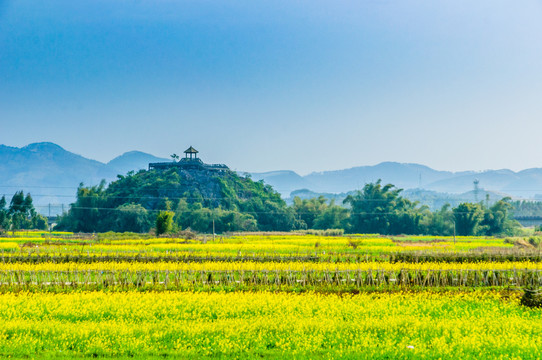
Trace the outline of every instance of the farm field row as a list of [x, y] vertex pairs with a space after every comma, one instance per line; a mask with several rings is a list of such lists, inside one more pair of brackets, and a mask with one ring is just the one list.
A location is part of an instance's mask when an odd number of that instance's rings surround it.
[[289, 270], [259, 271], [145, 271], [0, 271], [0, 289], [2, 293], [17, 291], [48, 291], [65, 292], [83, 290], [96, 290], [109, 289], [117, 291], [138, 290], [166, 291], [173, 290], [212, 290], [217, 291], [228, 290], [262, 290], [335, 292], [339, 293], [380, 289], [393, 290], [441, 288], [448, 289], [482, 288], [501, 289], [518, 289], [522, 287], [542, 287], [542, 271], [516, 270], [413, 270], [388, 271], [379, 269], [364, 271], [293, 271]]
[[68, 234], [60, 237], [46, 233], [18, 233], [16, 236], [0, 238], [0, 252], [21, 252], [67, 254], [83, 253], [90, 254], [117, 253], [129, 253], [160, 254], [169, 253], [199, 255], [282, 254], [324, 255], [329, 254], [376, 254], [420, 251], [431, 252], [461, 252], [482, 249], [504, 250], [513, 248], [514, 245], [502, 239], [483, 237], [457, 237], [454, 241], [453, 237], [430, 237], [426, 236], [404, 237], [381, 237], [373, 235], [356, 235], [341, 237], [291, 234], [287, 235], [250, 235], [222, 236], [213, 241], [211, 236], [200, 237], [196, 239], [168, 238], [141, 238], [92, 236], [88, 238], [70, 238]]
[[487, 261], [459, 263], [453, 262], [423, 262], [415, 263], [399, 262], [395, 263], [381, 262], [340, 263], [326, 262], [255, 262], [251, 261], [221, 262], [208, 261], [196, 262], [124, 262], [107, 261], [109, 262], [52, 262], [22, 263], [0, 262], [0, 271], [4, 272], [9, 271], [83, 271], [128, 271], [132, 272], [145, 271], [199, 271], [203, 272], [214, 271], [250, 271], [254, 272], [271, 271], [304, 271], [308, 272], [335, 271], [374, 271], [378, 270], [387, 271], [426, 271], [430, 270], [439, 271], [474, 270], [489, 271], [507, 270], [512, 271], [542, 270], [542, 262], [524, 261], [494, 262]]
[[53, 357], [90, 356], [144, 356], [149, 355], [216, 356], [285, 358], [380, 358], [409, 359], [413, 358], [472, 359], [487, 358], [506, 359], [535, 358], [542, 352], [539, 337], [542, 330], [542, 315], [540, 311], [519, 307], [517, 296], [508, 297], [496, 292], [436, 293], [426, 291], [418, 293], [370, 293], [354, 295], [323, 295], [315, 293], [298, 294], [279, 292], [128, 292], [114, 293], [96, 292], [46, 293], [13, 293], [0, 296], [0, 357], [49, 356]]

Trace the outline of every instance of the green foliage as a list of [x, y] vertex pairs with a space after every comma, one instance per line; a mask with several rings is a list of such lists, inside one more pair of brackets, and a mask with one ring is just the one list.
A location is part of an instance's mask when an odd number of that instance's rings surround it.
[[219, 233], [237, 231], [254, 231], [258, 230], [257, 220], [250, 214], [246, 214], [220, 208], [216, 209], [201, 208], [190, 211], [184, 211], [178, 214], [177, 223], [184, 227], [200, 232], [209, 233], [213, 233], [213, 221], [214, 223], [214, 232]]
[[[121, 207], [129, 204], [138, 205], [150, 213], [157, 211], [175, 211], [173, 227], [188, 228], [204, 232], [212, 232], [213, 217], [216, 232], [235, 231], [272, 230], [289, 231], [300, 226], [293, 210], [288, 208], [277, 192], [262, 182], [255, 182], [248, 178], [243, 178], [232, 172], [188, 171], [180, 169], [172, 169], [164, 171], [154, 170], [120, 176], [106, 188], [104, 183], [93, 187], [79, 186], [76, 201], [59, 222], [59, 229], [80, 232], [100, 232], [112, 230], [119, 231], [148, 231], [148, 226], [141, 208], [137, 209]], [[123, 210], [135, 211], [135, 216]]]
[[46, 217], [40, 214], [35, 214], [31, 219], [31, 229], [43, 230], [47, 230], [48, 228], [48, 221]]
[[335, 205], [334, 200], [331, 200], [329, 204], [324, 196], [319, 196], [318, 198], [306, 199], [301, 199], [298, 197], [294, 197], [292, 208], [296, 215], [297, 223], [296, 228], [307, 229], [343, 229], [348, 226], [347, 220], [349, 215], [347, 209], [343, 207]]
[[6, 201], [4, 196], [0, 201], [0, 228], [6, 229], [10, 226], [12, 230], [29, 229], [33, 229], [46, 230], [48, 227], [47, 219], [35, 211], [32, 198], [29, 193], [25, 196], [23, 191], [17, 191], [11, 199], [9, 208], [6, 211]]
[[4, 195], [2, 198], [0, 198], [0, 233], [4, 230], [9, 228], [9, 219], [8, 212], [6, 208], [7, 203]]
[[333, 199], [329, 205], [315, 218], [313, 229], [341, 229], [344, 233], [344, 229], [348, 227], [349, 214], [348, 209], [334, 204]]
[[76, 232], [83, 232], [87, 233], [96, 232], [104, 232], [112, 229], [112, 225], [114, 217], [113, 211], [108, 206], [108, 201], [105, 188], [105, 181], [102, 181], [98, 186], [86, 187], [81, 183], [77, 190], [77, 197], [76, 202], [72, 204], [68, 213], [60, 217], [58, 224], [55, 228], [57, 230], [66, 230]]
[[344, 203], [349, 205], [351, 210], [350, 219], [350, 231], [357, 233], [403, 234], [414, 234], [419, 233], [419, 225], [421, 217], [416, 204], [400, 196], [401, 189], [396, 189], [393, 184], [382, 185], [380, 179], [375, 183], [366, 184], [362, 190], [346, 197]]
[[485, 216], [482, 208], [480, 204], [466, 203], [461, 203], [455, 208], [453, 210], [456, 227], [456, 231], [458, 235], [464, 236], [468, 236], [477, 234], [478, 227]]
[[542, 240], [541, 237], [533, 237], [535, 236], [528, 238], [528, 243], [534, 247], [538, 248], [539, 246], [540, 248], [541, 240]]
[[428, 209], [424, 209], [422, 213], [421, 225], [424, 234], [447, 236], [453, 235], [454, 221], [454, 217], [449, 204], [445, 204], [441, 209], [431, 213]]
[[29, 193], [25, 196], [23, 191], [17, 191], [13, 196], [11, 200], [8, 212], [10, 215], [17, 214], [21, 214], [26, 217], [31, 217], [35, 212], [31, 195]]
[[534, 308], [538, 308], [542, 307], [542, 295], [539, 290], [532, 288], [526, 288], [523, 295], [520, 300], [521, 305], [528, 307]]
[[115, 218], [114, 231], [123, 232], [141, 233], [149, 231], [151, 226], [151, 219], [147, 210], [139, 204], [123, 204], [116, 208], [117, 212]]
[[171, 232], [173, 228], [173, 222], [174, 212], [170, 211], [160, 211], [157, 216], [156, 221], [156, 234], [159, 235], [165, 234]]
[[304, 226], [309, 229], [314, 227], [314, 223], [316, 219], [327, 207], [327, 201], [322, 195], [317, 198], [307, 199], [303, 199], [303, 200], [298, 197], [294, 197], [293, 204], [293, 210], [298, 214], [298, 219], [304, 222]]
[[511, 206], [510, 211], [513, 216], [542, 216], [542, 201], [528, 201], [524, 200], [520, 201], [513, 201], [509, 200], [507, 201]]
[[[132, 231], [137, 232], [147, 232], [154, 221], [153, 216], [159, 211], [170, 211], [174, 213], [171, 231], [180, 228], [210, 233], [214, 231], [218, 233], [240, 231], [286, 231], [306, 229], [340, 229], [355, 233], [453, 235], [455, 222], [457, 235], [490, 235], [499, 234], [510, 236], [518, 234], [519, 224], [510, 218], [510, 199], [502, 199], [488, 209], [479, 204], [464, 203], [453, 209], [446, 205], [432, 213], [427, 206], [421, 206], [401, 196], [401, 189], [395, 188], [393, 184], [382, 185], [380, 180], [375, 183], [366, 184], [363, 189], [347, 196], [341, 207], [332, 201], [328, 203], [323, 196], [311, 199], [294, 198], [293, 205], [288, 207], [277, 192], [261, 181], [255, 182], [248, 177], [241, 177], [233, 172], [190, 171], [179, 169], [172, 169], [164, 171], [157, 170], [133, 172], [121, 177], [106, 187], [104, 182], [96, 186], [86, 187], [81, 184], [77, 192], [77, 199], [68, 212], [61, 217], [57, 229], [78, 232]], [[18, 208], [25, 208], [25, 198], [19, 194], [16, 200]], [[24, 221], [15, 216], [15, 222]]]

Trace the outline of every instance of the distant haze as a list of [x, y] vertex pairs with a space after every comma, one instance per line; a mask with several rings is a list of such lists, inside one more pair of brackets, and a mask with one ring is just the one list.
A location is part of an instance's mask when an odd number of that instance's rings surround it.
[[[542, 168], [525, 170], [518, 172], [507, 170], [490, 170], [483, 172], [460, 172], [438, 171], [423, 165], [408, 163], [384, 162], [374, 166], [364, 166], [334, 171], [328, 171], [301, 176], [293, 171], [285, 170], [250, 174], [253, 180], [262, 180], [280, 193], [285, 200], [291, 201], [292, 196], [310, 197], [322, 195], [336, 199], [339, 203], [350, 192], [361, 188], [367, 183], [381, 179], [383, 183], [391, 183], [400, 188], [406, 189], [405, 196], [430, 206], [434, 209], [439, 208], [446, 203], [457, 204], [462, 201], [475, 201], [482, 200], [495, 201], [507, 196], [517, 199], [542, 199]], [[76, 190], [80, 183], [90, 186], [99, 184], [102, 179], [108, 182], [117, 179], [117, 175], [148, 168], [149, 162], [171, 162], [171, 159], [159, 158], [147, 153], [136, 151], [131, 151], [121, 155], [106, 164], [72, 153], [53, 143], [34, 143], [21, 148], [10, 147], [0, 144], [0, 196], [6, 195], [8, 199], [17, 191], [22, 190], [30, 192], [39, 211], [45, 214], [53, 214], [62, 213], [75, 198]], [[474, 179], [479, 179], [478, 191], [474, 189]]]
[[119, 154], [135, 149], [166, 159], [193, 144], [207, 163], [226, 163], [233, 169], [257, 172], [290, 168], [300, 174], [394, 161], [402, 163], [422, 163], [436, 169], [450, 171], [542, 167], [540, 137], [542, 125], [542, 2], [531, 0], [516, 2], [506, 0], [380, 1], [193, 1], [25, 0], [0, 2], [0, 144], [21, 147], [33, 142], [52, 141], [71, 151], [106, 163]]

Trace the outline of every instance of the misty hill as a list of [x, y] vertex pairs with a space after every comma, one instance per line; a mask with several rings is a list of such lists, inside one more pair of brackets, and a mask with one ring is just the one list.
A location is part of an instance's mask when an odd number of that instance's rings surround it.
[[[295, 190], [306, 189], [318, 193], [345, 193], [355, 189], [361, 189], [365, 183], [372, 182], [382, 179], [383, 183], [391, 183], [399, 188], [408, 189], [420, 188], [441, 193], [462, 194], [473, 190], [475, 178], [479, 180], [479, 186], [481, 190], [485, 189], [489, 191], [509, 195], [514, 198], [535, 198], [537, 194], [542, 194], [542, 168], [535, 168], [516, 172], [509, 170], [489, 170], [481, 172], [470, 171], [458, 172], [439, 171], [419, 164], [406, 164], [391, 162], [385, 162], [377, 165], [357, 167], [341, 170], [312, 173], [308, 175], [295, 177], [296, 173], [284, 175], [280, 172], [252, 174], [253, 178], [257, 180], [261, 179], [273, 186], [277, 185], [277, 190], [287, 197]], [[289, 182], [289, 178], [296, 181]]]
[[302, 189], [310, 186], [310, 182], [303, 177], [299, 175], [293, 171], [285, 170], [280, 171], [273, 171], [261, 173], [249, 173], [253, 180], [257, 181], [262, 180], [266, 183], [272, 185], [274, 189], [280, 193], [284, 196], [290, 194], [291, 191], [298, 189]]
[[124, 155], [119, 156], [108, 162], [106, 166], [111, 169], [117, 174], [125, 174], [131, 171], [137, 171], [143, 169], [147, 169], [149, 163], [158, 162], [166, 162], [171, 160], [156, 157], [150, 154], [137, 151], [131, 151], [123, 154]]
[[80, 182], [91, 183], [99, 182], [101, 178], [110, 178], [114, 176], [102, 163], [69, 152], [57, 145], [50, 143], [36, 143], [21, 148], [11, 147], [0, 145], [0, 193], [8, 195], [12, 195], [15, 191], [23, 189], [31, 193], [37, 206], [49, 203], [68, 203], [73, 198], [77, 186]]
[[311, 190], [317, 191], [336, 192], [344, 192], [349, 190], [362, 188], [364, 184], [382, 179], [385, 183], [391, 183], [401, 188], [415, 188], [420, 187], [420, 183], [426, 184], [452, 177], [453, 173], [435, 170], [423, 165], [415, 164], [407, 164], [392, 162], [384, 162], [377, 165], [356, 167], [344, 170], [331, 171], [312, 173], [304, 177], [311, 185]]
[[[30, 144], [21, 148], [0, 145], [0, 194], [6, 194], [8, 197], [18, 190], [24, 190], [30, 192], [39, 211], [47, 214], [48, 210], [43, 207], [49, 204], [68, 204], [74, 200], [77, 186], [82, 182], [88, 185], [98, 184], [103, 178], [108, 182], [116, 179], [117, 174], [124, 174], [131, 170], [146, 169], [149, 161], [164, 161], [164, 160], [145, 153], [135, 151], [126, 153], [114, 159], [107, 164], [72, 153], [55, 144], [48, 142]], [[51, 212], [56, 213], [60, 210], [56, 205]]]

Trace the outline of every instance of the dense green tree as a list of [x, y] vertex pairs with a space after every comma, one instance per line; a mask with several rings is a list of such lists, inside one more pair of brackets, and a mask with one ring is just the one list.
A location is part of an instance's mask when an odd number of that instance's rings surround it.
[[422, 209], [422, 219], [421, 221], [422, 233], [430, 235], [435, 235], [448, 236], [453, 235], [454, 221], [454, 217], [450, 204], [444, 204], [440, 210], [432, 212], [427, 208]]
[[[33, 205], [33, 201], [30, 192], [25, 196], [23, 191], [17, 191], [13, 196], [10, 202], [10, 206], [5, 215], [9, 218], [12, 230], [27, 229], [37, 229], [44, 230], [48, 228], [47, 219], [43, 216], [37, 213]], [[2, 202], [4, 203], [3, 208], [5, 207], [5, 197]], [[6, 223], [6, 219], [4, 219], [3, 223]]]
[[46, 230], [48, 229], [48, 219], [44, 216], [40, 214], [37, 213], [32, 216], [31, 221], [31, 229]]
[[25, 198], [24, 191], [17, 191], [13, 196], [11, 200], [8, 212], [11, 215], [18, 213], [22, 214], [26, 217], [30, 217], [35, 212], [30, 194], [28, 194]]
[[348, 227], [348, 223], [349, 215], [348, 209], [334, 204], [333, 199], [329, 205], [318, 215], [314, 221], [313, 229], [344, 229]]
[[10, 202], [8, 213], [11, 218], [11, 222], [12, 230], [16, 230], [23, 229], [31, 227], [30, 216], [30, 210], [28, 207], [28, 203], [25, 198], [23, 191], [17, 191], [13, 196]]
[[455, 208], [453, 210], [454, 217], [456, 229], [457, 234], [463, 236], [469, 236], [477, 234], [479, 225], [483, 218], [484, 214], [481, 204], [467, 203], [461, 203]]
[[314, 228], [316, 218], [320, 216], [328, 207], [326, 198], [323, 196], [319, 196], [318, 198], [306, 199], [302, 199], [298, 197], [294, 197], [293, 204], [293, 208], [296, 213], [297, 217], [301, 221], [303, 221], [307, 228], [311, 229]]
[[8, 211], [6, 207], [7, 202], [4, 195], [1, 199], [0, 197], [0, 233], [9, 227], [9, 220]]
[[506, 200], [511, 206], [509, 213], [514, 216], [542, 216], [542, 201], [533, 201], [529, 200], [529, 201], [524, 200], [520, 201], [514, 201]]
[[105, 232], [113, 229], [115, 222], [114, 220], [116, 212], [109, 208], [109, 204], [105, 190], [105, 181], [102, 181], [98, 186], [86, 187], [81, 183], [77, 189], [76, 202], [72, 204], [67, 214], [61, 215], [56, 229], [67, 230], [77, 232], [84, 232], [88, 233], [95, 232]]
[[252, 215], [240, 213], [235, 211], [220, 209], [222, 208], [212, 209], [204, 208], [200, 207], [200, 208], [177, 213], [176, 220], [179, 226], [200, 232], [209, 233], [213, 233], [213, 222], [214, 224], [214, 232], [219, 233], [238, 231], [254, 231], [258, 230], [257, 221]]
[[115, 224], [114, 231], [123, 232], [130, 232], [141, 233], [149, 231], [152, 223], [149, 213], [146, 209], [139, 204], [123, 204], [116, 208]]
[[170, 211], [159, 211], [159, 212], [156, 219], [156, 234], [159, 235], [165, 234], [171, 232], [173, 228], [173, 222], [174, 212]]
[[491, 208], [485, 208], [483, 218], [480, 224], [480, 228], [479, 233], [482, 235], [494, 235], [498, 234], [509, 235], [513, 235], [516, 229], [521, 225], [516, 221], [509, 218], [509, 211], [513, 208], [510, 197], [506, 197], [496, 202]]
[[343, 203], [350, 205], [350, 232], [361, 233], [397, 234], [404, 233], [415, 234], [419, 232], [420, 217], [416, 209], [416, 204], [400, 196], [401, 189], [396, 189], [393, 184], [382, 185], [380, 179], [375, 183], [366, 184], [362, 190], [347, 196]]

